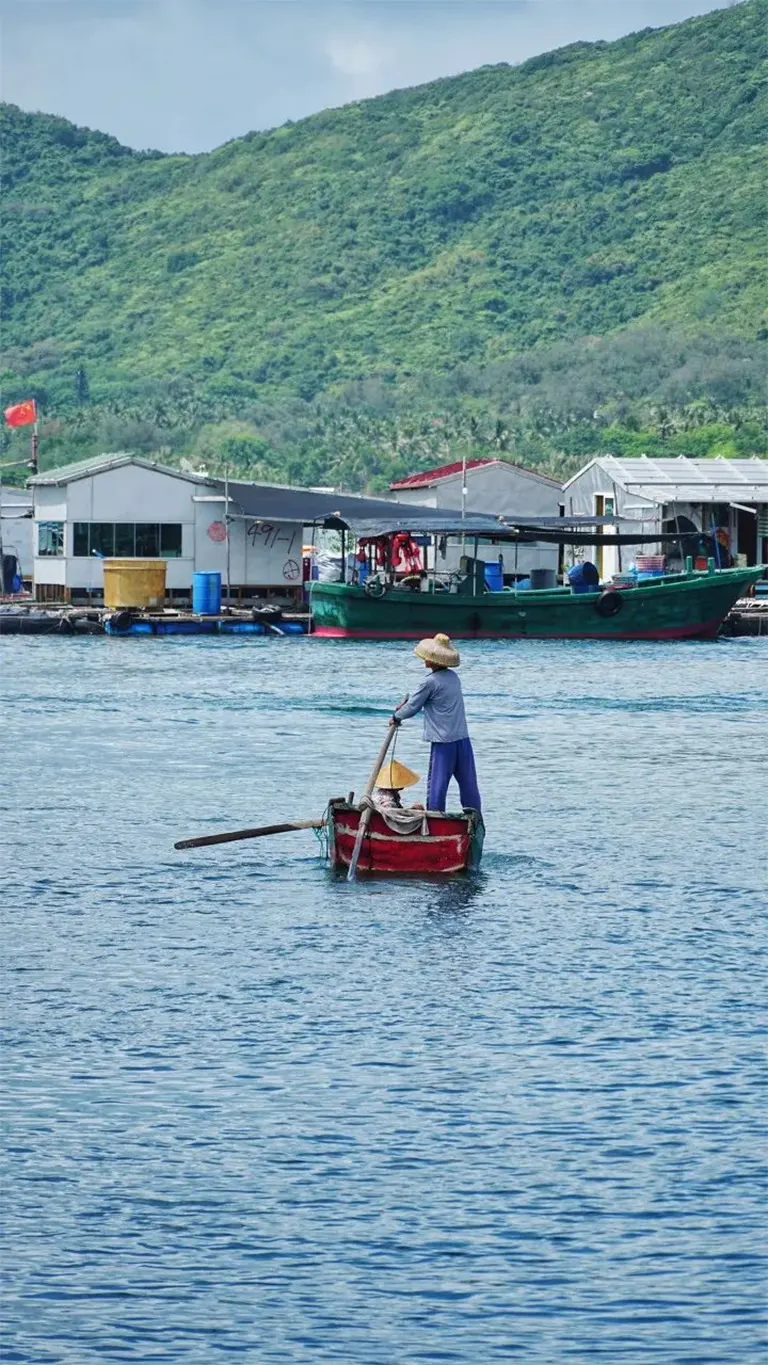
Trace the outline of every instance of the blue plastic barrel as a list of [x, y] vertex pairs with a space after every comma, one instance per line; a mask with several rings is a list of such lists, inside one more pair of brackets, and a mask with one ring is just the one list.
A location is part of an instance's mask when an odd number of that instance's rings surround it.
[[489, 562], [485, 564], [484, 571], [485, 583], [488, 590], [494, 592], [502, 591], [504, 586], [503, 579], [503, 570], [501, 565], [497, 562]]
[[219, 615], [221, 608], [221, 573], [194, 572], [192, 583], [192, 600], [193, 612], [198, 615]]
[[599, 587], [599, 575], [595, 565], [588, 561], [574, 565], [568, 572], [568, 578], [573, 593], [583, 593], [596, 592]]

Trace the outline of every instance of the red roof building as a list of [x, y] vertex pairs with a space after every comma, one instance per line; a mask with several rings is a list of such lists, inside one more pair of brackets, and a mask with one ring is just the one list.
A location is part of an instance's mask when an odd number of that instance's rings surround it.
[[[407, 476], [390, 484], [390, 492], [396, 492], [409, 489], [429, 487], [445, 479], [451, 479], [462, 474], [463, 462], [458, 461]], [[560, 490], [561, 485], [551, 478], [520, 464], [497, 457], [486, 457], [468, 460], [466, 464], [466, 472], [470, 473], [474, 470], [490, 466], [500, 466], [516, 470], [524, 475], [542, 482]], [[480, 511], [479, 507], [471, 510]]]
[[[467, 460], [465, 482], [462, 478], [463, 462], [455, 461], [390, 483], [390, 495], [398, 502], [417, 504], [454, 511], [464, 508], [467, 513], [482, 513], [495, 516], [558, 517], [562, 498], [562, 487], [558, 482], [534, 470], [500, 457], [487, 457]], [[505, 546], [503, 570], [507, 576], [525, 577], [534, 569], [545, 569], [554, 574], [557, 567], [558, 546], [526, 544], [512, 550]], [[448, 549], [440, 567], [451, 569], [457, 567], [462, 550], [458, 543]], [[484, 543], [478, 550], [479, 556], [487, 560], [498, 560], [499, 548]]]

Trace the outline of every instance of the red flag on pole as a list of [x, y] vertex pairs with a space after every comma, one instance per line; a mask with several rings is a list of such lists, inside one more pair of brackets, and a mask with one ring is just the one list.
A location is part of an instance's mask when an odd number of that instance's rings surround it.
[[7, 424], [12, 427], [17, 427], [33, 423], [37, 421], [36, 401], [31, 399], [10, 407], [5, 410], [4, 414]]

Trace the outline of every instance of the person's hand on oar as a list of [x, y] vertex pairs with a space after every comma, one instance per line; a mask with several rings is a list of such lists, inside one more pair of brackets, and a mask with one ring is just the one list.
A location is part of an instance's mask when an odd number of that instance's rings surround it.
[[397, 710], [401, 707], [406, 704], [409, 699], [409, 694], [406, 694], [399, 704], [398, 703], [393, 712], [390, 723], [397, 727], [401, 726], [402, 720], [397, 715]]

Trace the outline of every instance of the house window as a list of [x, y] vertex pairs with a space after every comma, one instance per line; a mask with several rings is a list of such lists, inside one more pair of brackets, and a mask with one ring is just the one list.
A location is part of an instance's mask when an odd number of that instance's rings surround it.
[[[149, 557], [180, 558], [182, 554], [182, 524], [128, 523], [98, 523], [76, 522], [73, 526], [73, 553], [75, 557], [89, 557], [94, 554], [109, 557], [115, 556], [120, 558]], [[60, 550], [44, 553], [64, 553]]]
[[160, 552], [162, 557], [169, 558], [177, 558], [182, 556], [182, 528], [180, 524], [162, 524], [160, 528]]
[[73, 526], [73, 553], [74, 557], [88, 557], [89, 553], [89, 523], [77, 522]]
[[120, 523], [115, 525], [115, 553], [116, 557], [124, 557], [129, 558], [135, 556], [135, 525], [131, 523], [127, 524]]
[[135, 552], [137, 557], [159, 557], [159, 525], [140, 523], [136, 525], [136, 548]]
[[38, 556], [42, 557], [57, 556], [64, 556], [64, 523], [59, 521], [44, 521], [38, 523]]
[[102, 557], [114, 557], [114, 523], [90, 523], [89, 548], [90, 554]]

